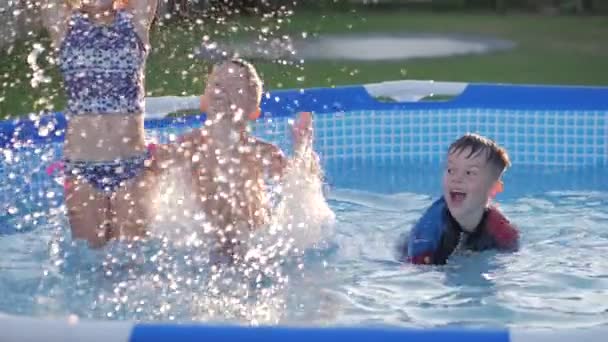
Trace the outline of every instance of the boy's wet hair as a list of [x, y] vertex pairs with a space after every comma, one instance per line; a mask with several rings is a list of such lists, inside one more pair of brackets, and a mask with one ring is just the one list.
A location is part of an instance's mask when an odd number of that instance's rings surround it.
[[477, 155], [481, 153], [486, 153], [486, 162], [494, 168], [498, 176], [499, 177], [511, 164], [507, 151], [493, 140], [478, 134], [472, 133], [467, 133], [451, 144], [448, 150], [448, 154], [456, 153], [460, 153], [469, 147], [470, 150], [469, 155], [465, 157], [469, 158]]

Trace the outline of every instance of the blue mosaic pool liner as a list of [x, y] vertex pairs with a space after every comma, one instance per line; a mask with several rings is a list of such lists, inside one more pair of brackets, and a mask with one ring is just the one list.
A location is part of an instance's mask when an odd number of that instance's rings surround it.
[[[462, 94], [449, 101], [439, 101], [403, 103], [384, 103], [370, 97], [363, 86], [278, 91], [265, 94], [262, 108], [263, 116], [255, 125], [256, 134], [278, 143], [287, 143], [288, 120], [301, 110], [315, 112], [316, 149], [327, 160], [349, 158], [384, 161], [419, 161], [438, 162], [443, 161], [448, 145], [464, 133], [473, 132], [488, 136], [507, 148], [514, 165], [556, 166], [573, 167], [606, 165], [608, 158], [608, 87], [563, 87], [472, 84]], [[0, 146], [9, 147], [36, 144], [61, 143], [67, 120], [60, 112], [31, 118], [0, 122]], [[147, 120], [146, 125], [150, 136], [164, 142], [170, 133], [177, 134], [191, 127], [200, 126], [204, 120], [204, 115]]]

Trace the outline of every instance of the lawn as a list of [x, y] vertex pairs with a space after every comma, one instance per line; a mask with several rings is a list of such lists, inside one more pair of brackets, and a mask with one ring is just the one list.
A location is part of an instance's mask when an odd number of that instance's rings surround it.
[[[608, 17], [554, 17], [520, 14], [514, 15], [438, 13], [393, 10], [389, 11], [316, 12], [298, 9], [281, 28], [281, 32], [300, 36], [304, 31], [309, 36], [326, 33], [384, 32], [476, 34], [515, 41], [516, 49], [483, 55], [375, 62], [311, 61], [296, 65], [284, 65], [276, 63], [256, 63], [268, 89], [330, 86], [402, 79], [428, 79], [452, 81], [596, 85], [608, 85], [608, 45], [604, 42], [608, 34]], [[217, 23], [210, 20], [183, 22], [169, 22], [155, 28], [152, 35], [153, 50], [148, 61], [146, 73], [148, 96], [198, 94], [202, 91], [207, 64], [192, 58], [193, 48], [198, 47], [206, 34], [212, 39], [236, 39], [258, 31], [263, 27], [269, 27], [271, 31], [277, 23], [276, 19], [263, 23], [257, 18], [248, 17]], [[0, 52], [0, 81], [2, 85], [0, 92], [0, 117], [12, 116], [48, 108], [63, 109], [64, 98], [59, 86], [59, 77], [55, 67], [45, 62], [41, 64], [46, 76], [51, 77], [51, 82], [41, 84], [36, 88], [31, 87], [32, 71], [26, 61], [33, 43], [39, 42], [48, 47], [48, 40], [42, 35], [16, 45], [11, 52]]]

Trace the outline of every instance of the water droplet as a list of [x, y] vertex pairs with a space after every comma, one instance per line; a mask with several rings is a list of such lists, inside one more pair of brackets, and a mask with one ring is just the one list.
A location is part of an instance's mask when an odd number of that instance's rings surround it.
[[18, 213], [19, 212], [18, 208], [17, 208], [13, 206], [9, 206], [7, 210], [8, 213], [12, 215], [14, 215]]
[[72, 325], [77, 324], [79, 320], [79, 317], [77, 315], [71, 314], [68, 318], [68, 323]]
[[41, 126], [43, 127], [39, 127], [38, 134], [40, 137], [44, 137], [48, 136], [49, 132], [49, 128], [46, 126]]

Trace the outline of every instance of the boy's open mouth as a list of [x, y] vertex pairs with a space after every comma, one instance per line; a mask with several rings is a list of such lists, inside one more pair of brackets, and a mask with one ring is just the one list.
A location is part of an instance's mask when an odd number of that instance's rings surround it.
[[464, 201], [466, 197], [466, 193], [458, 191], [451, 191], [449, 192], [450, 198], [452, 203], [456, 204], [460, 204]]

